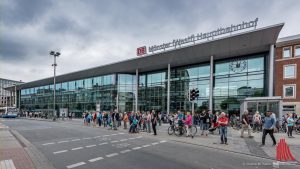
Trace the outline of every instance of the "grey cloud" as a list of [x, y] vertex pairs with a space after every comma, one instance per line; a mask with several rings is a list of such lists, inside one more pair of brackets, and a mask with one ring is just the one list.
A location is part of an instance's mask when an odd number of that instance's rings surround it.
[[14, 26], [18, 26], [26, 24], [31, 24], [35, 22], [47, 11], [51, 8], [53, 4], [52, 0], [9, 0], [5, 1], [1, 3], [1, 22], [6, 25]]

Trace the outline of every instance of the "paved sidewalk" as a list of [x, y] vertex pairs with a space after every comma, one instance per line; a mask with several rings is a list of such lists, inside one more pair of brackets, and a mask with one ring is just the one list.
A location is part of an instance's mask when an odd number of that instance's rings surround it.
[[23, 147], [12, 134], [8, 129], [1, 129], [0, 132], [0, 161], [1, 165], [0, 168], [3, 169], [35, 169], [35, 167], [32, 162], [32, 161], [27, 153], [24, 149]]
[[[286, 133], [274, 133], [275, 138], [278, 144], [281, 138], [283, 138], [285, 139], [288, 146], [289, 146], [292, 153], [297, 161], [300, 162], [300, 135], [294, 134], [293, 136], [296, 138], [288, 138]], [[267, 135], [266, 138], [266, 145], [263, 147], [262, 148], [267, 155], [271, 157], [276, 157], [276, 146], [272, 146], [272, 141], [269, 135]], [[252, 134], [254, 137], [255, 142], [259, 145], [261, 144], [262, 140], [262, 132], [258, 132], [260, 133], [252, 133]]]

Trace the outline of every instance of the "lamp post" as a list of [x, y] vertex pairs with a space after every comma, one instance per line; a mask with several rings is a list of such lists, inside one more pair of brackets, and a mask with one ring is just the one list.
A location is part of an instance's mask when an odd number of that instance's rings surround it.
[[54, 81], [53, 91], [54, 89], [53, 96], [53, 111], [54, 119], [52, 120], [56, 120], [57, 113], [56, 115], [55, 111], [55, 106], [56, 100], [55, 102], [56, 97], [55, 93], [56, 95], [56, 65], [57, 67], [56, 60], [56, 56], [57, 58], [60, 54], [59, 52], [51, 51], [50, 50], [50, 55], [53, 55], [54, 57], [54, 64], [51, 65], [54, 67], [54, 76], [53, 83]]

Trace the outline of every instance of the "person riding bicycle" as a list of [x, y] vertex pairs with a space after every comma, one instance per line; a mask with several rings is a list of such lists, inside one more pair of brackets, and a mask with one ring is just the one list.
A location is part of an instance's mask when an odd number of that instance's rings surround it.
[[180, 126], [180, 135], [182, 135], [182, 128], [184, 125], [183, 121], [184, 119], [184, 114], [180, 111], [178, 111], [178, 117], [177, 115], [178, 124], [179, 128]]

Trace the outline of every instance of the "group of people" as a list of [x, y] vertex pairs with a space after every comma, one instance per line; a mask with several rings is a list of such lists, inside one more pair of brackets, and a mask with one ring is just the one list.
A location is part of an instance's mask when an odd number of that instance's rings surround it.
[[[228, 144], [227, 133], [227, 127], [229, 126], [236, 127], [240, 122], [241, 126], [241, 137], [244, 138], [244, 132], [247, 131], [249, 139], [254, 137], [250, 134], [253, 132], [257, 132], [262, 131], [262, 147], [265, 143], [266, 135], [270, 135], [274, 145], [276, 145], [276, 140], [273, 133], [278, 129], [278, 121], [274, 113], [270, 111], [260, 114], [257, 110], [251, 117], [246, 109], [239, 120], [239, 117], [234, 114], [228, 118], [228, 114], [221, 112], [221, 113], [204, 110], [193, 117], [190, 112], [186, 112], [178, 111], [178, 112], [169, 114], [168, 119], [170, 125], [178, 124], [176, 125], [186, 128], [186, 137], [190, 136], [193, 137], [191, 129], [193, 124], [198, 125], [202, 131], [201, 134], [207, 136], [215, 130], [218, 129], [220, 136], [221, 144]], [[129, 133], [135, 133], [141, 131], [151, 133], [152, 130], [155, 136], [157, 135], [156, 126], [161, 125], [162, 119], [162, 114], [153, 110], [146, 112], [139, 112], [117, 113], [116, 111], [108, 112], [87, 112], [83, 114], [84, 124], [88, 126], [92, 125], [101, 127], [102, 125], [110, 129], [116, 129], [123, 124], [123, 128], [127, 130], [129, 124]], [[292, 134], [294, 126], [298, 123], [300, 123], [300, 121], [295, 114], [288, 114], [281, 120], [286, 124], [288, 137], [294, 138]]]
[[[199, 124], [201, 131], [202, 129], [201, 135], [205, 135], [208, 136], [209, 132], [213, 133], [214, 130], [219, 129], [221, 144], [228, 144], [227, 139], [227, 134], [228, 118], [225, 112], [221, 112], [220, 116], [218, 112], [213, 113], [210, 111], [205, 110], [200, 113], [194, 116], [194, 124], [198, 125]], [[179, 111], [176, 113], [172, 113], [174, 114], [169, 115], [169, 119], [170, 125], [178, 124], [178, 126], [185, 126], [187, 130], [186, 136], [193, 136], [191, 133], [191, 129], [193, 124], [192, 119], [193, 118], [190, 112], [185, 112]]]
[[155, 136], [156, 134], [157, 136], [156, 128], [157, 124], [161, 125], [161, 113], [153, 111], [149, 111], [145, 113], [138, 112], [118, 113], [116, 111], [108, 112], [102, 111], [104, 112], [87, 112], [83, 113], [84, 125], [89, 126], [94, 125], [92, 126], [97, 126], [97, 124], [100, 128], [102, 126], [105, 128], [111, 129], [115, 129], [115, 130], [123, 124], [123, 128], [126, 129], [128, 128], [127, 126], [129, 125], [129, 133], [135, 133], [141, 130], [146, 132], [151, 133], [151, 127]]

